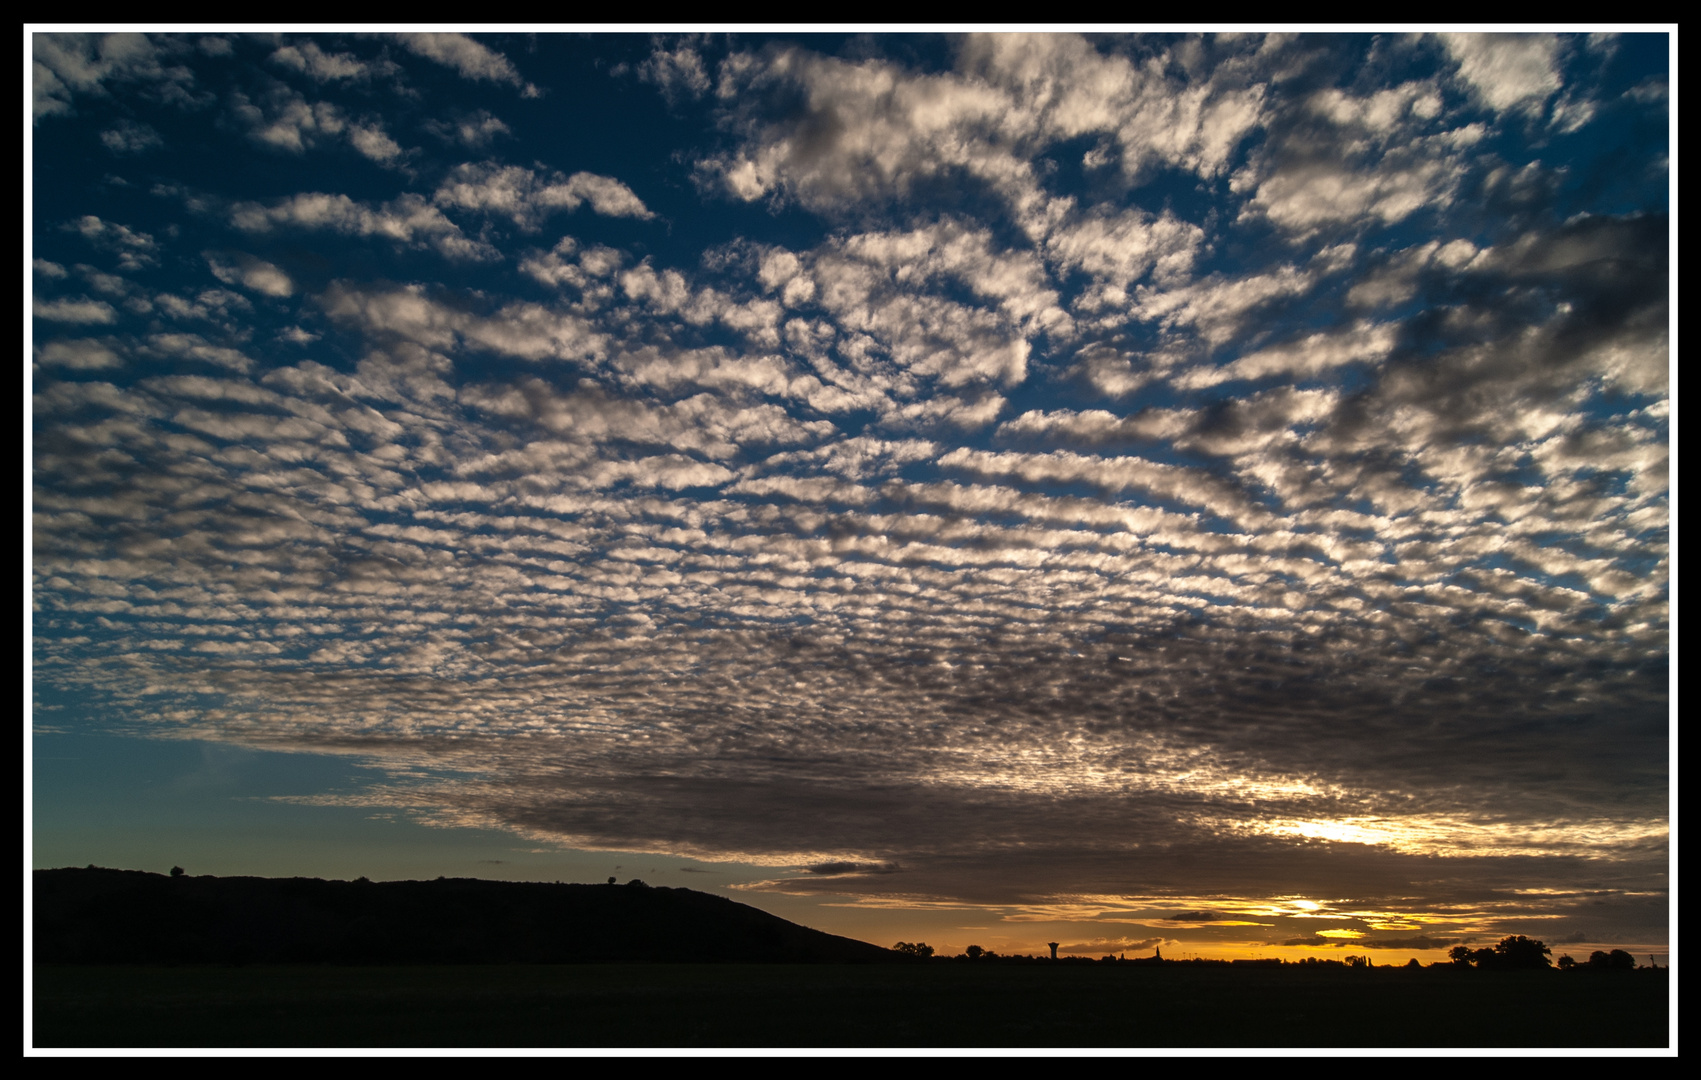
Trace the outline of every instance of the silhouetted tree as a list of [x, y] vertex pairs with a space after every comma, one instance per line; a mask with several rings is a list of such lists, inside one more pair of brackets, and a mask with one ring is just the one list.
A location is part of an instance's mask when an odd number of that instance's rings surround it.
[[1598, 951], [1591, 953], [1588, 963], [1589, 968], [1600, 970], [1635, 970], [1635, 964], [1634, 957], [1626, 951], [1619, 949], [1614, 949], [1609, 953]]
[[932, 958], [934, 952], [933, 947], [923, 942], [910, 943], [899, 941], [893, 948], [897, 952], [920, 959]]
[[1577, 961], [1572, 957], [1568, 955], [1562, 955], [1556, 960], [1556, 965], [1560, 970], [1569, 971], [1577, 966]]
[[1494, 947], [1495, 961], [1492, 966], [1505, 969], [1545, 969], [1551, 965], [1551, 951], [1543, 942], [1520, 935], [1505, 938]]
[[1470, 966], [1485, 970], [1539, 970], [1549, 968], [1551, 951], [1544, 943], [1520, 935], [1506, 937], [1494, 947], [1473, 949], [1462, 945], [1449, 950], [1449, 958], [1455, 965]]
[[173, 866], [170, 871], [170, 876], [176, 878], [184, 876], [186, 871], [180, 866]]
[[971, 944], [965, 949], [965, 954], [971, 961], [980, 959], [985, 951], [981, 947], [975, 944]]

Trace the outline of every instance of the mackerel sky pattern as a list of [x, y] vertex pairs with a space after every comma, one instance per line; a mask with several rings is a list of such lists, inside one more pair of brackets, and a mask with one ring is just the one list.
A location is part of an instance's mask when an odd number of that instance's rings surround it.
[[34, 678], [110, 731], [354, 755], [388, 776], [358, 797], [444, 825], [483, 825], [574, 848], [654, 851], [773, 865], [771, 888], [879, 904], [1122, 905], [1122, 922], [1222, 924], [1272, 897], [1348, 898], [1405, 939], [1452, 911], [1477, 930], [1612, 916], [1663, 940], [1668, 793], [1669, 154], [1666, 35], [1510, 35], [38, 35], [34, 38], [33, 353]]

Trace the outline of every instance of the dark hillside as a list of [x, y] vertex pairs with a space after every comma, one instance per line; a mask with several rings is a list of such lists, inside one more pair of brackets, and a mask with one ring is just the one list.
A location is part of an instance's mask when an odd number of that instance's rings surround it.
[[633, 962], [864, 963], [901, 959], [887, 949], [803, 927], [728, 899], [686, 889], [624, 885], [516, 883], [466, 879], [390, 882], [345, 882], [308, 878], [172, 877], [144, 872], [89, 868], [34, 871], [34, 958], [36, 963], [275, 963], [444, 964]]

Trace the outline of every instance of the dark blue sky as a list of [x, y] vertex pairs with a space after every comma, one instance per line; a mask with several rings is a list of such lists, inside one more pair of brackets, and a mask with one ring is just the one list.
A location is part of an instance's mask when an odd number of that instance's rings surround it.
[[1518, 932], [1572, 943], [1664, 948], [1668, 882], [1670, 198], [1667, 35], [1181, 35], [35, 34], [32, 144], [35, 863], [203, 861], [206, 872], [564, 877], [715, 870], [746, 897], [830, 930], [1027, 950], [1061, 934], [1077, 952], [1184, 945], [1230, 952], [1382, 947], [1421, 955]]

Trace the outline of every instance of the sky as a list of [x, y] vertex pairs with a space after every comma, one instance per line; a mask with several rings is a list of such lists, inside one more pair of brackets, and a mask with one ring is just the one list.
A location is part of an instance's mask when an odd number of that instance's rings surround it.
[[716, 891], [814, 927], [878, 942], [1069, 954], [1419, 958], [1524, 933], [1572, 955], [1619, 947], [1666, 962], [1670, 908], [1671, 44], [1667, 34], [33, 33], [28, 201], [32, 863], [229, 874], [646, 882]]

